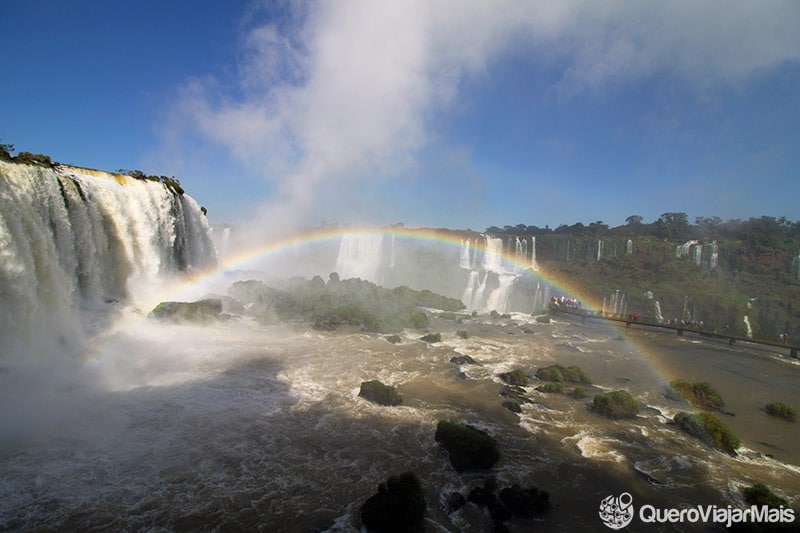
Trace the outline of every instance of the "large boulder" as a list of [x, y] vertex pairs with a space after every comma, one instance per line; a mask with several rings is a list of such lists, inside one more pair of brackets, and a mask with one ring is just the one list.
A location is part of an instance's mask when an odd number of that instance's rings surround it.
[[402, 397], [393, 386], [386, 385], [378, 380], [372, 380], [370, 381], [362, 382], [360, 389], [359, 396], [364, 398], [374, 403], [387, 406], [394, 406], [402, 403]]
[[438, 423], [434, 439], [447, 449], [450, 461], [455, 470], [459, 472], [474, 470], [488, 469], [495, 465], [500, 457], [496, 440], [487, 433], [472, 426], [450, 421], [443, 420]]
[[218, 319], [222, 311], [222, 303], [221, 299], [212, 298], [191, 302], [163, 302], [159, 304], [149, 313], [148, 317], [164, 321], [181, 322], [206, 322]]
[[370, 497], [362, 507], [360, 512], [362, 525], [368, 530], [379, 533], [383, 532], [412, 533], [424, 531], [424, 515], [427, 505], [422, 488], [419, 481], [413, 472], [406, 472], [397, 476], [393, 476], [378, 486], [378, 493]]

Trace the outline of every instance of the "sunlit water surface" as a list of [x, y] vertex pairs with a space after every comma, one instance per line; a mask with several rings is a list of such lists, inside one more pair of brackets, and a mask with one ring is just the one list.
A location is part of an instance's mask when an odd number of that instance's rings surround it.
[[[492, 528], [487, 512], [472, 504], [449, 514], [445, 504], [452, 491], [466, 493], [492, 475], [502, 485], [534, 485], [549, 492], [553, 509], [538, 521], [510, 521], [511, 530], [590, 530], [602, 527], [597, 514], [601, 498], [629, 491], [636, 503], [667, 507], [738, 504], [740, 487], [762, 480], [797, 507], [800, 488], [799, 426], [766, 416], [762, 406], [773, 400], [800, 406], [800, 365], [775, 353], [640, 330], [609, 329], [601, 324], [558, 321], [541, 325], [519, 316], [512, 320], [433, 321], [431, 330], [442, 332], [443, 342], [431, 345], [417, 340], [423, 332], [405, 331], [402, 344], [392, 345], [382, 336], [354, 331], [320, 333], [303, 324], [264, 327], [241, 319], [204, 326], [167, 326], [147, 321], [95, 338], [75, 376], [64, 380], [31, 410], [31, 429], [4, 441], [0, 453], [0, 529], [357, 531], [359, 508], [385, 478], [411, 469], [420, 477], [428, 503], [426, 520], [429, 531], [482, 531]], [[719, 415], [743, 441], [742, 454], [734, 459], [684, 435], [668, 421], [686, 407], [665, 397], [665, 383], [676, 378], [710, 382], [719, 390], [733, 415]], [[529, 373], [549, 364], [580, 365], [595, 381], [584, 399], [535, 391], [536, 381], [526, 390], [531, 400], [518, 416], [502, 407], [500, 373], [522, 367]], [[497, 438], [503, 458], [490, 473], [455, 473], [433, 436], [439, 419], [455, 419], [485, 429]], [[630, 391], [644, 406], [638, 419], [612, 422], [589, 410], [594, 393], [620, 388]], [[405, 400], [401, 407], [381, 407], [358, 397], [360, 382], [373, 379], [397, 386]], [[480, 365], [454, 365], [449, 359], [457, 354], [471, 355]], [[467, 330], [468, 338], [459, 338], [455, 330]]]

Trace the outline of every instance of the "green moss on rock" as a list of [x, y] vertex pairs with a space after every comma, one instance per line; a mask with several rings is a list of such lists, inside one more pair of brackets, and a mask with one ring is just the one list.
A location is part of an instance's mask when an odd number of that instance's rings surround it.
[[148, 317], [160, 320], [176, 322], [206, 322], [218, 319], [222, 311], [222, 301], [219, 299], [206, 299], [193, 302], [163, 302], [157, 305], [148, 315]]
[[517, 369], [504, 373], [498, 375], [504, 382], [514, 386], [526, 386], [530, 384], [530, 380], [526, 374], [522, 369]]
[[402, 397], [393, 386], [386, 385], [378, 380], [372, 380], [370, 381], [362, 382], [360, 389], [359, 396], [364, 398], [374, 403], [386, 406], [394, 406], [402, 403]]

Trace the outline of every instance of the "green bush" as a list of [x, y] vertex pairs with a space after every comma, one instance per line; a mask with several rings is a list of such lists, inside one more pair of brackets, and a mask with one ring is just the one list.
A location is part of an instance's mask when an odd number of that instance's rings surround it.
[[518, 386], [526, 386], [530, 384], [530, 380], [526, 374], [522, 369], [517, 369], [505, 373], [499, 374], [499, 377], [505, 382], [511, 385]]
[[437, 332], [438, 333], [431, 333], [427, 334], [419, 339], [429, 343], [434, 343], [441, 342], [441, 334]]
[[421, 311], [415, 311], [410, 315], [409, 321], [412, 327], [416, 329], [423, 329], [429, 326], [429, 320], [427, 314]]
[[626, 390], [618, 390], [599, 394], [593, 398], [593, 407], [595, 411], [612, 419], [633, 418], [639, 413], [639, 407], [638, 403]]
[[792, 422], [796, 421], [797, 413], [796, 409], [786, 404], [779, 402], [774, 402], [766, 405], [766, 410], [769, 415], [781, 418]]
[[536, 371], [536, 377], [542, 381], [563, 382], [561, 381], [590, 385], [592, 382], [588, 374], [577, 366], [564, 367], [557, 364], [542, 368]]
[[685, 432], [703, 441], [708, 445], [723, 451], [731, 455], [736, 455], [736, 450], [741, 444], [739, 440], [730, 430], [727, 426], [711, 413], [704, 412], [697, 414], [692, 414], [684, 412], [680, 412], [674, 418], [674, 422]]
[[555, 382], [551, 382], [540, 386], [536, 387], [536, 390], [541, 392], [548, 393], [562, 393], [564, 390], [564, 384]]
[[535, 321], [538, 323], [543, 323], [548, 324], [552, 321], [549, 315], [540, 315], [536, 317]]
[[586, 392], [585, 388], [581, 386], [576, 386], [578, 387], [575, 387], [572, 394], [574, 398], [581, 399], [586, 397]]
[[773, 508], [788, 507], [788, 504], [786, 500], [777, 496], [764, 484], [759, 482], [749, 487], [743, 488], [742, 493], [746, 504], [759, 506], [766, 505]]
[[670, 387], [681, 397], [696, 406], [704, 409], [713, 410], [719, 410], [724, 407], [724, 403], [718, 392], [707, 382], [696, 382], [692, 383], [682, 380], [675, 380], [670, 383]]

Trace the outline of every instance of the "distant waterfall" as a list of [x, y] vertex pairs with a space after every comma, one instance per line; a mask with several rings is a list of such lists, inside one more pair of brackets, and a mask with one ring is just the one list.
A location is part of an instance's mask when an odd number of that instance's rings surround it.
[[633, 253], [633, 243], [631, 239], [628, 239], [626, 243], [626, 254], [630, 254], [629, 255]]
[[753, 335], [751, 324], [748, 315], [744, 315], [743, 320], [744, 323], [746, 328], [746, 335], [748, 338], [752, 338], [752, 333]]
[[490, 271], [497, 272], [504, 271], [502, 263], [503, 241], [501, 238], [493, 238], [486, 235], [486, 248], [483, 263], [483, 269]]
[[384, 233], [359, 233], [357, 234], [346, 234], [341, 238], [339, 251], [337, 257], [336, 270], [341, 279], [358, 278], [380, 284], [380, 270], [382, 263]]
[[216, 256], [208, 224], [197, 203], [187, 195], [177, 195], [161, 183], [135, 179], [127, 176], [65, 166], [51, 169], [0, 162], [0, 332], [0, 353], [15, 350], [9, 344], [25, 347], [34, 346], [44, 331], [63, 341], [75, 335], [75, 309], [80, 306], [127, 298], [130, 280], [152, 278], [160, 274], [190, 270], [215, 264]]
[[595, 260], [600, 261], [603, 255], [603, 250], [604, 244], [602, 240], [598, 240], [597, 247], [597, 256]]
[[471, 253], [470, 239], [461, 239], [461, 249], [460, 256], [459, 267], [463, 269], [470, 270], [472, 269]]
[[792, 266], [792, 270], [791, 274], [795, 276], [796, 276], [796, 278], [800, 280], [800, 255], [799, 253], [797, 257], [793, 259]]
[[654, 304], [654, 312], [655, 318], [658, 323], [662, 323], [665, 321], [664, 320], [661, 308], [660, 303], [657, 299]]
[[711, 245], [712, 249], [711, 254], [709, 261], [709, 270], [712, 270], [716, 268], [718, 264], [719, 247], [717, 241], [713, 241]]
[[536, 256], [536, 237], [532, 235], [531, 240], [532, 244], [531, 249], [532, 247], [531, 254], [531, 267], [534, 271], [538, 271], [538, 266]]
[[527, 259], [528, 255], [528, 241], [524, 238], [516, 237], [515, 248], [515, 256], [519, 260], [519, 264], [523, 263], [522, 259]]

